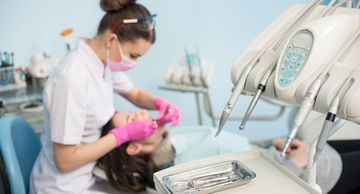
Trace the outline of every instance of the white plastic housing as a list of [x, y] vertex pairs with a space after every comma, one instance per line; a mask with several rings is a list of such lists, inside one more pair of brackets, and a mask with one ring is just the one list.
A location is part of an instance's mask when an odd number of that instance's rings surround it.
[[[296, 102], [295, 94], [301, 84], [306, 83], [306, 90], [316, 78], [326, 67], [328, 65], [332, 65], [331, 62], [336, 54], [341, 51], [341, 48], [357, 29], [358, 25], [353, 24], [360, 24], [360, 16], [357, 14], [346, 14], [342, 15], [334, 15], [316, 20], [298, 28], [298, 29], [288, 41], [281, 54], [278, 63], [275, 76], [275, 83], [274, 81], [276, 95], [277, 97]], [[284, 64], [289, 55], [288, 48], [292, 45], [294, 45], [305, 48], [310, 48], [310, 53], [305, 60], [306, 62], [300, 65], [299, 70], [290, 81], [288, 84], [281, 81]]]
[[[313, 109], [318, 112], [325, 113], [329, 110], [330, 105], [338, 90], [343, 87], [342, 83], [360, 63], [360, 40], [355, 48], [351, 49], [348, 56], [344, 60], [334, 65], [328, 73], [328, 77], [322, 84], [316, 99]], [[248, 62], [263, 49], [265, 45], [275, 37], [281, 30], [285, 28], [294, 17], [305, 5], [294, 5], [287, 10], [275, 20], [263, 31], [256, 37], [240, 56], [232, 68], [231, 75], [232, 82], [235, 85], [246, 68]], [[275, 73], [271, 74], [262, 97], [279, 104], [286, 105], [299, 106], [303, 99], [308, 89], [315, 79], [315, 75], [319, 75], [323, 70], [322, 68], [314, 68], [310, 65], [312, 68], [306, 70], [309, 74], [306, 79], [302, 79], [302, 82], [297, 83], [297, 87], [296, 91], [292, 90], [288, 95], [283, 88], [275, 88], [276, 78]], [[359, 104], [360, 94], [360, 72], [357, 72], [352, 79], [351, 85], [345, 86], [347, 91], [342, 93], [340, 97], [340, 104], [337, 116], [354, 122], [360, 124], [360, 108]], [[270, 59], [272, 53], [268, 51], [263, 54], [270, 57], [263, 57], [261, 61], [254, 67], [246, 79], [245, 86], [242, 93], [251, 94], [255, 91], [260, 80], [266, 69], [273, 60], [265, 60], [265, 58]], [[352, 22], [348, 22], [350, 28], [344, 24], [333, 27], [341, 28], [350, 34], [349, 30], [354, 32], [356, 28], [360, 25], [359, 19], [360, 13], [360, 9], [355, 9], [340, 7], [333, 12], [334, 16], [328, 16], [328, 18], [336, 16], [346, 16], [353, 17]], [[308, 25], [312, 23], [315, 24], [314, 19], [317, 16], [325, 9], [325, 6], [321, 5], [316, 7], [312, 13], [304, 19], [303, 23]], [[340, 37], [334, 35], [330, 36], [324, 41], [324, 47], [340, 47], [340, 45], [334, 45], [333, 39]], [[324, 52], [330, 48], [325, 48], [320, 51], [316, 51], [318, 58], [330, 57], [331, 55]], [[278, 51], [277, 49], [273, 54], [274, 57], [282, 53], [283, 44]], [[300, 29], [294, 31], [293, 35], [300, 30], [309, 30], [304, 26]], [[324, 67], [330, 64], [319, 64]], [[276, 93], [283, 92], [281, 97]], [[314, 35], [315, 41], [319, 34]], [[297, 76], [302, 76], [303, 70]], [[290, 43], [289, 39], [284, 43]], [[309, 60], [314, 56], [309, 56]], [[326, 21], [325, 18], [320, 21]]]

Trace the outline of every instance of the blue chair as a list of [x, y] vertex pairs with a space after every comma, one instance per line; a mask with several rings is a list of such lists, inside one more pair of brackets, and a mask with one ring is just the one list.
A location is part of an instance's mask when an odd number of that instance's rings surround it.
[[35, 161], [40, 150], [41, 146], [38, 136], [35, 133], [33, 129], [25, 120], [20, 117], [16, 116], [5, 116], [0, 118], [0, 153], [2, 154], [4, 162], [10, 188], [11, 193], [18, 194], [25, 194], [29, 192], [29, 180], [32, 168]]

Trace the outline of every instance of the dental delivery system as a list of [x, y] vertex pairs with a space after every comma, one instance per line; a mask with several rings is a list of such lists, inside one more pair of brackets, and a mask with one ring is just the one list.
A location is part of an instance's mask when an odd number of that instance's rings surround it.
[[[241, 75], [237, 82], [235, 87], [223, 111], [220, 119], [219, 126], [218, 130], [215, 136], [218, 136], [223, 128], [226, 122], [242, 91], [244, 87], [246, 79], [250, 72], [263, 55], [266, 55], [267, 50], [269, 50], [272, 46], [277, 44], [278, 41], [282, 40], [297, 23], [307, 15], [309, 11], [315, 7], [317, 5], [321, 3], [321, 0], [316, 0], [311, 2], [308, 6], [304, 7], [297, 16], [296, 15], [294, 21], [289, 21], [291, 22], [290, 26], [289, 24], [284, 27], [284, 30], [278, 33], [278, 35], [265, 45], [263, 49], [254, 56], [249, 62], [244, 64], [248, 64], [245, 70]], [[235, 65], [241, 62], [243, 61], [236, 61]]]
[[[360, 28], [358, 28], [356, 32], [348, 38], [346, 42], [342, 44], [343, 46], [341, 47], [340, 52], [336, 53], [330, 63], [317, 64], [319, 65], [313, 64], [320, 67], [317, 69], [322, 72], [317, 78], [311, 85], [307, 91], [306, 94], [301, 103], [300, 108], [295, 117], [291, 130], [289, 134], [284, 148], [281, 154], [282, 157], [286, 154], [286, 150], [290, 147], [292, 141], [295, 137], [298, 131], [301, 127], [310, 112], [313, 108], [316, 98], [322, 84], [327, 77], [328, 71], [335, 65], [339, 58], [344, 58], [349, 52], [360, 35]], [[304, 39], [307, 36], [310, 41], [307, 42], [312, 42], [312, 47], [316, 46], [316, 42], [314, 37], [316, 29], [317, 28], [313, 28], [313, 32], [310, 30], [302, 30], [291, 39], [288, 48], [302, 49], [304, 48], [298, 47], [290, 43], [298, 36], [305, 36], [300, 38]], [[281, 87], [286, 87], [292, 83], [297, 77], [295, 76], [302, 77], [298, 75], [288, 78], [284, 75], [284, 71], [279, 68], [280, 74], [280, 82], [275, 82]], [[306, 73], [303, 68], [305, 68], [310, 63], [311, 65], [311, 59], [308, 55], [306, 63], [302, 64], [303, 67], [296, 67], [300, 70], [293, 70], [295, 74], [299, 71], [303, 74]], [[352, 21], [351, 19], [347, 19], [347, 22], [342, 20], [341, 24], [348, 24], [349, 28], [355, 24], [359, 25], [360, 23], [359, 21]], [[285, 52], [285, 56], [289, 56], [291, 51], [288, 49]], [[309, 54], [308, 53], [310, 47], [308, 46], [303, 53]], [[359, 15], [354, 15], [355, 20], [359, 20]], [[286, 58], [284, 61], [285, 65], [287, 63]], [[326, 38], [323, 36], [317, 39]], [[325, 19], [333, 19], [329, 17]], [[312, 67], [312, 71], [316, 68]], [[284, 67], [284, 64], [279, 65]], [[330, 27], [328, 31], [330, 33]], [[325, 31], [322, 28], [321, 31]], [[327, 44], [322, 44], [325, 46]]]
[[[245, 126], [246, 123], [250, 117], [250, 116], [261, 96], [264, 91], [265, 91], [266, 85], [271, 75], [274, 71], [277, 64], [277, 60], [278, 58], [276, 54], [276, 59], [272, 60], [276, 62], [271, 62], [270, 66], [260, 81], [256, 91], [254, 92], [255, 94], [247, 110], [239, 128], [239, 129], [243, 130]], [[347, 0], [338, 2], [335, 6], [333, 6], [336, 1], [332, 0], [328, 5], [318, 16], [314, 18], [314, 19], [326, 16], [332, 14], [334, 10], [340, 6], [341, 5], [347, 2]], [[275, 46], [273, 50], [275, 52], [279, 52], [277, 49], [280, 47], [283, 42], [283, 40], [288, 36], [283, 36], [283, 37]], [[272, 61], [271, 60], [267, 60], [270, 61]]]
[[[329, 112], [336, 113], [337, 117], [360, 124], [360, 109], [354, 104], [360, 96], [360, 78], [360, 74], [353, 62], [359, 62], [360, 56], [355, 54], [346, 62], [342, 62], [343, 65], [338, 65], [341, 60], [348, 57], [349, 53], [359, 53], [360, 47], [354, 47], [360, 35], [360, 10], [340, 6], [349, 1], [341, 1], [336, 4], [332, 1], [326, 6], [318, 4], [322, 1], [313, 1], [307, 5], [296, 5], [290, 8], [280, 16], [259, 35], [253, 41], [234, 64], [231, 71], [231, 78], [234, 85], [234, 90], [226, 105], [221, 118], [217, 135], [220, 133], [238, 98], [241, 93], [254, 96], [240, 128], [243, 128], [254, 107], [260, 96], [275, 103], [288, 106], [301, 106], [295, 118], [284, 149], [282, 153], [283, 156], [311, 110], [325, 113]], [[328, 137], [325, 129], [320, 139]], [[318, 150], [322, 149], [323, 140], [319, 141]], [[335, 119], [329, 116], [328, 121]]]

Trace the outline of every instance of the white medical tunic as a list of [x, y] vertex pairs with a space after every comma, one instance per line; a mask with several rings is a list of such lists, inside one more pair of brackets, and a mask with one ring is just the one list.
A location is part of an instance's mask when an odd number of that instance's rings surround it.
[[80, 145], [94, 142], [100, 138], [102, 126], [114, 115], [113, 90], [117, 92], [126, 92], [131, 90], [133, 86], [130, 80], [123, 73], [112, 74], [104, 65], [93, 51], [87, 44], [85, 39], [79, 39], [76, 49], [69, 53], [64, 59], [56, 68], [50, 77], [45, 86], [43, 94], [44, 112], [44, 128], [41, 135], [42, 148], [36, 161], [33, 168], [30, 183], [30, 193], [93, 193], [89, 189], [94, 183], [94, 178], [92, 172], [96, 161], [90, 162], [70, 172], [64, 173], [59, 172], [55, 164], [53, 152], [53, 142], [68, 145]]

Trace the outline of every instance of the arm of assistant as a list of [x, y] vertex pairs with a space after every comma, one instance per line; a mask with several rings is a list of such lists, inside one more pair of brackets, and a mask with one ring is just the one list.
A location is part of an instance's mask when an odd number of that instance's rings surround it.
[[94, 161], [98, 159], [116, 147], [116, 139], [114, 135], [110, 134], [104, 136], [98, 140], [92, 143], [81, 145], [68, 145], [56, 143], [53, 144], [54, 156], [57, 168], [60, 172], [65, 173], [73, 170], [87, 163]]
[[125, 93], [121, 93], [120, 95], [121, 95], [129, 101], [138, 107], [145, 109], [152, 110], [156, 109], [155, 105], [154, 101], [155, 102], [156, 97], [154, 96], [150, 93], [140, 89], [139, 87], [135, 86], [131, 89], [131, 90]]
[[128, 141], [144, 139], [154, 133], [158, 126], [156, 122], [150, 121], [141, 120], [132, 122], [122, 127], [112, 129], [108, 134], [96, 141], [92, 143], [81, 145], [69, 145], [54, 143], [54, 155], [56, 164], [59, 171], [64, 173], [75, 169], [89, 162], [94, 161], [98, 159], [116, 147], [117, 147]]
[[160, 112], [156, 121], [157, 121], [159, 125], [163, 125], [167, 123], [171, 123], [173, 125], [171, 126], [176, 126], [180, 120], [180, 111], [178, 107], [174, 104], [168, 100], [162, 97], [155, 97], [151, 94], [142, 90], [137, 87], [134, 87], [133, 89], [128, 92], [120, 94], [122, 95], [122, 96], [137, 106], [142, 108], [159, 110], [159, 112]]

